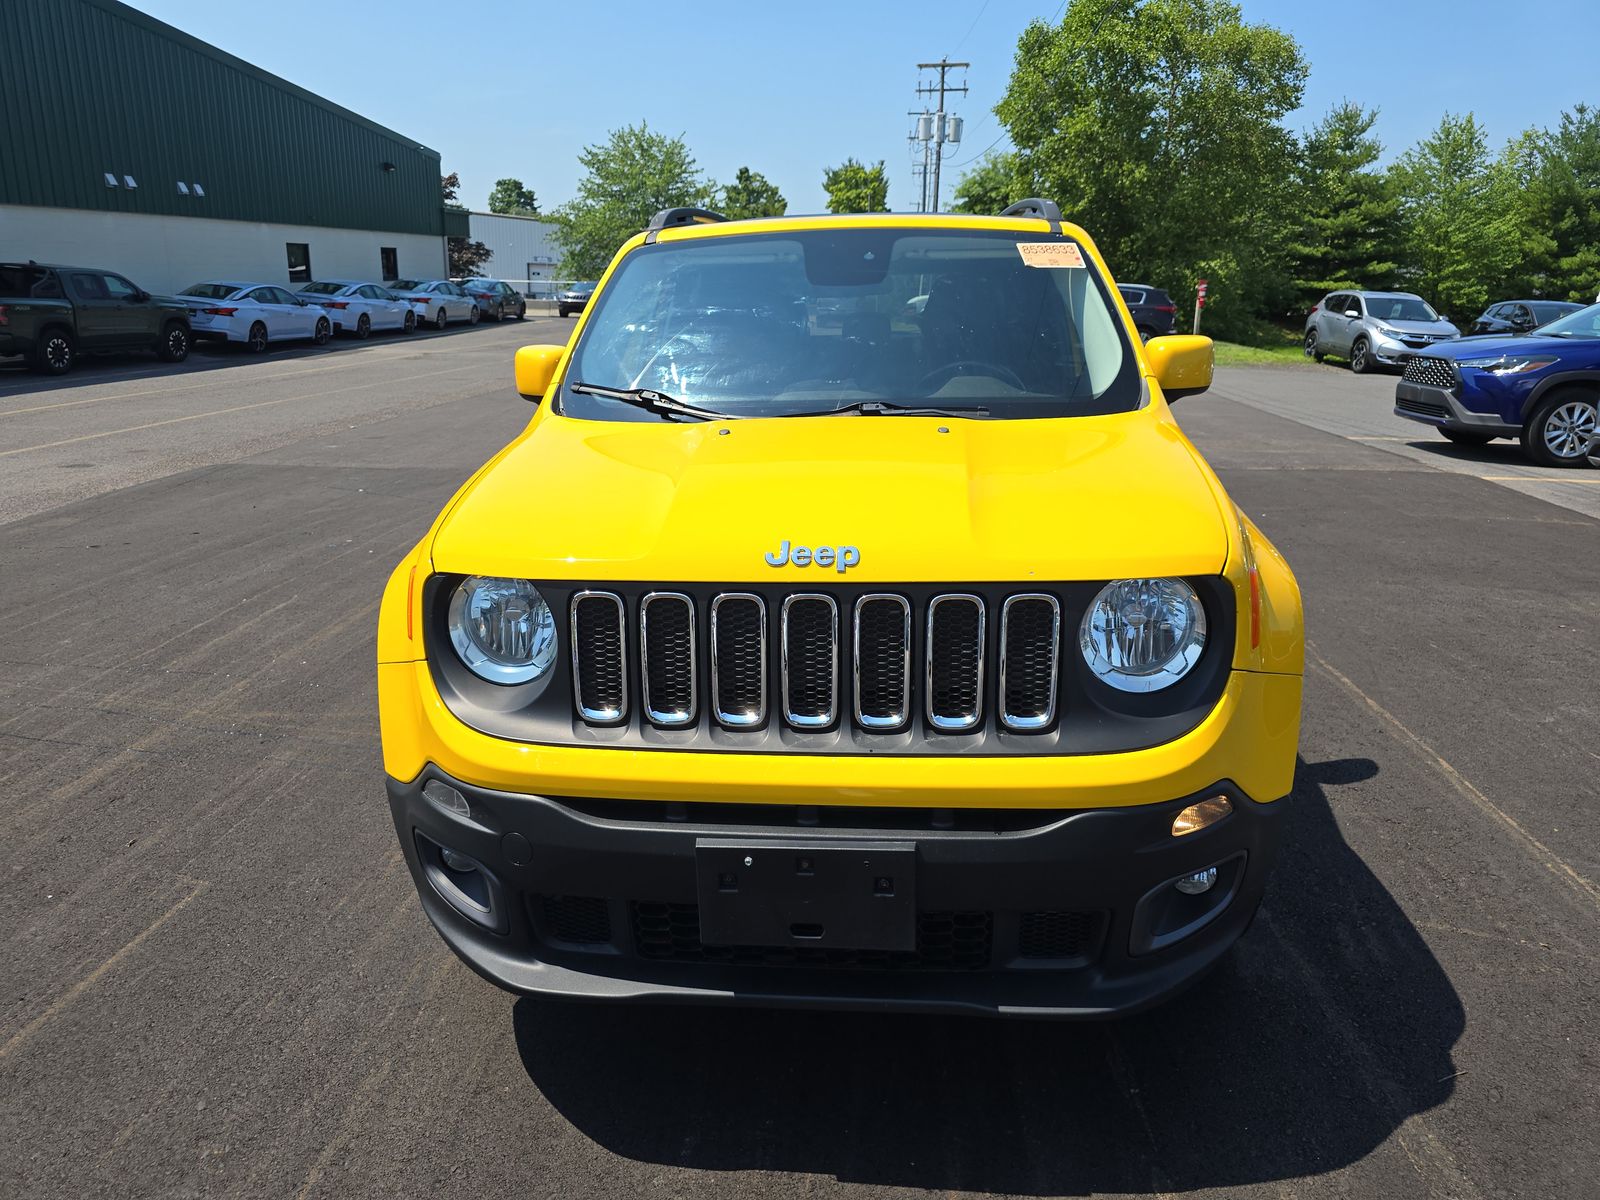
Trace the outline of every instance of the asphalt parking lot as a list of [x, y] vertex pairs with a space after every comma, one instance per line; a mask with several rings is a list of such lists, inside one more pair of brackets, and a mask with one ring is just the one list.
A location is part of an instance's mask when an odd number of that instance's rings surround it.
[[453, 960], [417, 906], [384, 804], [374, 698], [373, 630], [381, 584], [451, 492], [528, 417], [508, 383], [515, 345], [564, 337], [571, 322], [535, 321], [247, 358], [207, 348], [177, 370], [138, 360], [89, 363], [58, 382], [0, 365], [0, 770], [8, 791], [0, 891], [0, 1196], [327, 1196], [1199, 1195], [1265, 1197], [1593, 1197], [1600, 1174], [1600, 859], [1593, 816], [1600, 799], [1600, 473], [1532, 469], [1506, 444], [1468, 452], [1387, 415], [1393, 382], [1318, 368], [1233, 370], [1175, 410], [1232, 493], [1289, 556], [1305, 592], [1310, 643], [1301, 760], [1284, 850], [1259, 920], [1222, 969], [1169, 1007], [1114, 1024], [1082, 1026], [874, 1016], [563, 1006], [502, 995]]

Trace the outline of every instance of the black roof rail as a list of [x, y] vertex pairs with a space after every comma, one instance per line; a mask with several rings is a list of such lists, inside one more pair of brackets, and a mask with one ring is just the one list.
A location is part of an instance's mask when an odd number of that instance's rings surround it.
[[1052, 232], [1060, 233], [1063, 217], [1056, 203], [1050, 200], [1038, 198], [1026, 198], [1010, 205], [1001, 212], [1001, 217], [1036, 217], [1049, 221], [1052, 225]]
[[653, 243], [660, 230], [689, 225], [725, 222], [729, 220], [725, 215], [708, 209], [697, 207], [673, 207], [659, 210], [652, 218], [647, 228], [646, 244]]

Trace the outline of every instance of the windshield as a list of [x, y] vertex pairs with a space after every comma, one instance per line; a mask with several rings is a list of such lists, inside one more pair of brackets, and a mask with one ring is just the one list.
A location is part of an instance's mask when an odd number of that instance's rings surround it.
[[649, 389], [690, 404], [745, 418], [828, 412], [863, 402], [984, 409], [998, 418], [1047, 417], [1131, 410], [1142, 395], [1137, 368], [1095, 267], [1072, 241], [1018, 232], [909, 229], [819, 229], [786, 234], [740, 235], [649, 245], [630, 253], [598, 297], [567, 371], [563, 413], [595, 420], [661, 420], [665, 415], [569, 389], [573, 382], [620, 390]]
[[1365, 296], [1369, 314], [1379, 320], [1394, 321], [1435, 322], [1442, 320], [1427, 302], [1414, 297], [1395, 297]]
[[1600, 337], [1600, 304], [1593, 304], [1554, 321], [1540, 329], [1541, 335], [1552, 335], [1589, 338]]
[[200, 283], [183, 290], [182, 295], [219, 300], [228, 298], [240, 289], [236, 285], [221, 283]]
[[345, 290], [347, 285], [333, 282], [316, 282], [305, 285], [298, 290], [303, 294], [328, 295], [335, 295]]

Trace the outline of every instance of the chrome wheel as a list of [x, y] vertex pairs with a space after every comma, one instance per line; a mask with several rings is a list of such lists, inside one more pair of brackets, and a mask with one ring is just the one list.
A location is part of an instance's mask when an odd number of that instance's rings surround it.
[[414, 311], [408, 311], [404, 314], [403, 321], [403, 331], [407, 334], [411, 334], [415, 332], [416, 324], [416, 317]]
[[247, 347], [251, 353], [263, 353], [267, 347], [268, 337], [266, 326], [260, 322], [256, 322], [251, 327], [248, 334]]
[[358, 319], [355, 330], [355, 336], [360, 340], [365, 340], [370, 336], [371, 328], [370, 317], [366, 314], [361, 314]]
[[1369, 367], [1368, 350], [1368, 342], [1364, 339], [1358, 339], [1352, 349], [1350, 364], [1353, 373], [1365, 373]]
[[1586, 457], [1595, 446], [1600, 433], [1600, 412], [1593, 401], [1572, 400], [1562, 404], [1554, 409], [1545, 423], [1543, 431], [1544, 443], [1550, 454], [1559, 459], [1570, 460]]
[[325, 318], [320, 318], [314, 327], [313, 339], [315, 344], [320, 345], [324, 344], [331, 338], [331, 323]]

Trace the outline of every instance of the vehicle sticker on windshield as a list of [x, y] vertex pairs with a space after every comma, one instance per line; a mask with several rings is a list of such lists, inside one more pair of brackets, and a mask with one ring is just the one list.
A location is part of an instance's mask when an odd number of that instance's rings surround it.
[[1017, 248], [1025, 265], [1038, 268], [1083, 268], [1085, 264], [1079, 245], [1071, 242], [1048, 242], [1044, 243], [1017, 243]]

